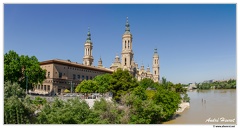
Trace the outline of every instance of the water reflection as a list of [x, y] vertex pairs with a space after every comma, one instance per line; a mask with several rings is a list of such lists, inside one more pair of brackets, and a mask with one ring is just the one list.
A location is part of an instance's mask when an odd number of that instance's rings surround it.
[[221, 119], [227, 119], [231, 120], [236, 119], [236, 90], [234, 89], [223, 89], [219, 90], [215, 89], [217, 90], [195, 90], [187, 93], [191, 99], [190, 100], [190, 108], [183, 111], [185, 112], [181, 113], [172, 120], [164, 123], [165, 124], [236, 124], [236, 120], [235, 122], [221, 122], [220, 118]]

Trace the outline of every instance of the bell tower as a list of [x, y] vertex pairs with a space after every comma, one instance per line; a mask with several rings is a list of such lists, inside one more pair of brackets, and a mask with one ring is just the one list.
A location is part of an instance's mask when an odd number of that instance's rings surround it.
[[92, 66], [93, 62], [94, 58], [93, 60], [92, 51], [93, 47], [91, 39], [91, 35], [89, 27], [88, 30], [87, 37], [84, 47], [84, 54], [83, 61], [83, 65]]
[[159, 73], [160, 75], [159, 64], [159, 56], [157, 52], [157, 49], [154, 49], [153, 61], [153, 65], [152, 70], [153, 68], [153, 74], [152, 72], [153, 76], [153, 81], [155, 82], [159, 82], [159, 77], [160, 77]]
[[132, 49], [132, 34], [130, 32], [130, 24], [128, 22], [128, 16], [127, 19], [125, 27], [125, 32], [122, 37], [122, 57], [121, 57], [122, 59], [121, 64], [123, 69], [126, 69], [130, 71], [132, 67], [131, 63], [133, 60], [133, 54], [134, 56]]

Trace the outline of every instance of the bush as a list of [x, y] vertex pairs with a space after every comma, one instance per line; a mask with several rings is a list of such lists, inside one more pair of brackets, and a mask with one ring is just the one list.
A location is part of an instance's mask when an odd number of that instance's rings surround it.
[[64, 93], [70, 93], [70, 90], [66, 89], [65, 88]]
[[188, 97], [188, 94], [184, 94], [183, 101], [184, 102], [190, 102], [190, 97]]

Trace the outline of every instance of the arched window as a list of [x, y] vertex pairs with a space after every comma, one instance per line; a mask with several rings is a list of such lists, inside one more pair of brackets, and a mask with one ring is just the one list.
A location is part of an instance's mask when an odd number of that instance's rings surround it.
[[158, 64], [156, 62], [156, 58], [155, 60], [155, 64]]
[[128, 39], [128, 49], [130, 46], [129, 40]]
[[126, 57], [125, 59], [125, 66], [126, 64]]
[[156, 69], [155, 71], [155, 76], [156, 74]]
[[126, 47], [126, 39], [125, 41], [125, 49]]

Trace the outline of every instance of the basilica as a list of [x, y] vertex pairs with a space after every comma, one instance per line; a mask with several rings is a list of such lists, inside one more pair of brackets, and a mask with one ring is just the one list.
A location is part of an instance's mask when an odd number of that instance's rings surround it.
[[[142, 64], [139, 70], [138, 65], [135, 61], [134, 63], [134, 53], [132, 49], [133, 47], [132, 42], [133, 44], [132, 35], [130, 31], [130, 25], [127, 18], [126, 24], [125, 27], [125, 31], [122, 37], [122, 47], [121, 58], [118, 56], [115, 57], [115, 60], [110, 67], [110, 69], [114, 71], [120, 68], [124, 70], [128, 70], [133, 76], [139, 80], [143, 79], [144, 78], [149, 78], [153, 80], [155, 82], [159, 82], [159, 76], [160, 72], [159, 68], [159, 56], [157, 52], [157, 50], [156, 48], [153, 55], [152, 66], [152, 72], [150, 71], [150, 67], [148, 66], [146, 70], [145, 70], [143, 65]], [[91, 35], [89, 30], [87, 36], [87, 39], [85, 43], [85, 50], [83, 60], [83, 64], [91, 66], [93, 63], [93, 57], [92, 55], [93, 45], [91, 41]], [[101, 57], [100, 60], [98, 62], [98, 67], [101, 68], [102, 66], [102, 62]]]
[[160, 72], [159, 67], [159, 56], [156, 48], [153, 55], [152, 64], [152, 71], [151, 73], [149, 65], [145, 71], [143, 64], [139, 69], [137, 64], [134, 60], [134, 53], [132, 49], [133, 45], [132, 44], [133, 40], [132, 39], [132, 35], [130, 31], [130, 25], [127, 18], [125, 27], [125, 31], [122, 37], [122, 47], [121, 58], [118, 56], [115, 57], [115, 60], [109, 68], [103, 67], [101, 57], [98, 62], [98, 66], [93, 65], [94, 58], [92, 53], [93, 51], [93, 43], [91, 40], [91, 33], [88, 29], [87, 38], [84, 44], [84, 50], [83, 63], [73, 62], [69, 60], [53, 59], [40, 62], [40, 67], [46, 71], [46, 79], [41, 83], [40, 83], [34, 87], [34, 93], [48, 95], [58, 95], [63, 93], [66, 88], [74, 92], [74, 88], [83, 80], [90, 80], [99, 75], [107, 73], [111, 74], [119, 68], [124, 70], [128, 70], [138, 81], [144, 78], [150, 78], [155, 82], [159, 82], [159, 76]]

